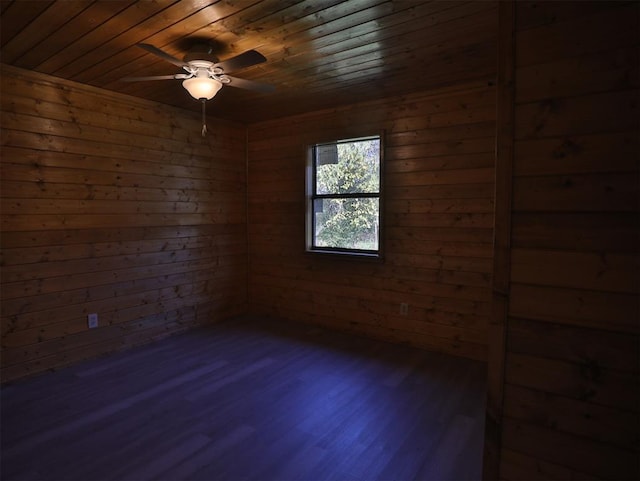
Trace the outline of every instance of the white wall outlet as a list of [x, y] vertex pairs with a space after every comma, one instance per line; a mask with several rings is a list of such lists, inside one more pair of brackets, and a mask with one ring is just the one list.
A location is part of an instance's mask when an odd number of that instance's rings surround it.
[[407, 316], [408, 314], [408, 303], [400, 303], [400, 315], [403, 316]]
[[98, 314], [96, 313], [90, 313], [92, 314], [88, 314], [87, 319], [89, 329], [93, 328], [97, 328], [98, 326]]

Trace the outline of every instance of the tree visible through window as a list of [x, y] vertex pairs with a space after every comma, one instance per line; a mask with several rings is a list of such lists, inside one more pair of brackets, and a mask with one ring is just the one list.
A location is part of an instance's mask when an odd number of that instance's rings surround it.
[[378, 255], [380, 248], [381, 143], [379, 137], [345, 140], [331, 143], [314, 145], [313, 150], [311, 176], [310, 209], [308, 222], [310, 238], [309, 247], [312, 250]]

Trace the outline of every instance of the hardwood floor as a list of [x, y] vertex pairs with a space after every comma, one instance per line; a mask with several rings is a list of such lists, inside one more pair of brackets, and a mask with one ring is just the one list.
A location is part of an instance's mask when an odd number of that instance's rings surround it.
[[339, 480], [480, 479], [481, 469], [486, 377], [483, 363], [345, 335], [316, 328], [261, 320], [241, 319], [195, 330], [145, 347], [88, 362], [2, 387], [2, 480]]

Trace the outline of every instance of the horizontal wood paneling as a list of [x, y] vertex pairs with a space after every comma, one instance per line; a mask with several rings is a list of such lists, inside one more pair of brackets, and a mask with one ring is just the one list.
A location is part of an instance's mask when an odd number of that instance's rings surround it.
[[[514, 450], [526, 451], [532, 454], [534, 458], [540, 458], [549, 463], [562, 466], [580, 466], [583, 471], [587, 473], [587, 478], [592, 477], [596, 479], [634, 479], [629, 477], [629, 470], [634, 468], [637, 464], [637, 454], [632, 451], [622, 450], [607, 443], [601, 442], [595, 442], [591, 439], [563, 433], [547, 427], [542, 427], [538, 424], [519, 422], [507, 417], [503, 434], [505, 445], [512, 446]], [[581, 472], [576, 469], [565, 469], [566, 473]], [[567, 476], [558, 479], [573, 479]], [[577, 479], [585, 479], [579, 475]]]
[[640, 475], [640, 305], [637, 301], [640, 287], [639, 153], [638, 142], [640, 135], [638, 57], [639, 5], [635, 2], [517, 2], [514, 157], [510, 285], [500, 478], [509, 479], [637, 479]]
[[[486, 85], [461, 85], [456, 88], [420, 93], [337, 109], [320, 111], [276, 121], [251, 124], [249, 128], [249, 247], [250, 251], [249, 284], [250, 308], [254, 312], [317, 324], [479, 359], [486, 357], [486, 324], [489, 313], [489, 287], [493, 222], [494, 90]], [[313, 143], [375, 133], [385, 132], [385, 157], [384, 262], [371, 262], [325, 257], [305, 253], [304, 224], [306, 149]], [[401, 302], [409, 303], [408, 315], [400, 315]]]
[[[516, 152], [514, 168], [517, 177], [516, 181], [522, 182], [524, 176], [554, 176], [559, 179], [561, 175], [577, 176], [591, 174], [605, 174], [628, 173], [633, 174], [638, 168], [638, 161], [637, 153], [640, 147], [640, 139], [632, 132], [597, 133], [586, 135], [573, 135], [562, 137], [521, 140], [515, 145]], [[603, 155], [607, 157], [607, 162], [602, 162]], [[615, 150], [615, 157], [609, 154]]]
[[525, 420], [532, 423], [542, 423], [546, 426], [556, 430], [599, 439], [606, 442], [623, 448], [637, 442], [637, 433], [638, 419], [637, 414], [609, 408], [605, 406], [555, 395], [518, 386], [509, 385], [507, 389], [507, 396], [508, 402], [505, 408], [506, 416]]
[[508, 449], [502, 449], [501, 470], [502, 476], [508, 479], [535, 480], [543, 481], [554, 480], [593, 480], [598, 478], [570, 469], [560, 465], [537, 459], [537, 458], [525, 455], [519, 452]]
[[236, 77], [271, 83], [277, 89], [267, 94], [226, 87], [210, 103], [221, 117], [244, 122], [254, 122], [354, 103], [353, 92], [357, 91], [359, 100], [366, 101], [456, 84], [462, 79], [492, 80], [494, 72], [496, 11], [496, 1], [471, 2], [464, 0], [430, 2], [373, 0], [255, 0], [242, 2], [157, 0], [152, 2], [137, 2], [130, 0], [106, 0], [72, 2], [67, 0], [29, 2], [27, 7], [19, 0], [2, 3], [2, 35], [3, 61], [12, 65], [196, 111], [200, 108], [177, 81], [149, 82], [121, 82], [122, 78], [176, 73], [175, 66], [135, 46], [139, 42], [149, 43], [180, 59], [198, 42], [211, 41], [214, 54], [224, 60], [254, 48], [266, 57], [267, 62], [232, 73]]
[[[244, 312], [246, 304], [246, 202], [245, 129], [241, 125], [220, 121], [205, 140], [201, 137], [198, 116], [175, 109], [4, 66], [2, 72], [2, 232], [0, 239], [2, 246], [2, 377], [4, 381], [150, 341], [187, 328]], [[99, 328], [87, 329], [87, 313], [98, 312]]]

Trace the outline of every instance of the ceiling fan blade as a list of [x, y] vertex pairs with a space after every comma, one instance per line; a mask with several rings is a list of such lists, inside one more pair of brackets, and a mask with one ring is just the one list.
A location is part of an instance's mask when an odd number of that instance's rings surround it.
[[226, 85], [230, 86], [254, 91], [264, 93], [269, 93], [275, 90], [275, 87], [272, 85], [234, 77], [229, 76], [225, 76], [231, 81]]
[[170, 55], [158, 48], [152, 45], [143, 43], [138, 43], [137, 46], [179, 67], [184, 67], [189, 65], [186, 63]]
[[128, 82], [144, 81], [163, 80], [167, 80], [176, 79], [176, 75], [167, 75], [163, 76], [154, 76], [136, 77], [132, 77], [122, 78], [121, 81]]
[[215, 64], [215, 67], [219, 67], [223, 69], [225, 73], [249, 67], [266, 61], [266, 58], [258, 52], [254, 50], [250, 50], [231, 58]]

